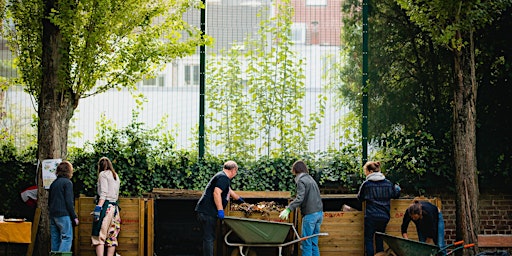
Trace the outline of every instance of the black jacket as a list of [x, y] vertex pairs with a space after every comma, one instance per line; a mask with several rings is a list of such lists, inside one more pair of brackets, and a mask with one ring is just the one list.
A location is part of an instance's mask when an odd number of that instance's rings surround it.
[[74, 209], [74, 203], [73, 184], [70, 179], [64, 176], [58, 176], [56, 180], [52, 183], [50, 187], [49, 198], [48, 202], [49, 204], [49, 213], [50, 217], [55, 217], [70, 216], [72, 220], [78, 217]]

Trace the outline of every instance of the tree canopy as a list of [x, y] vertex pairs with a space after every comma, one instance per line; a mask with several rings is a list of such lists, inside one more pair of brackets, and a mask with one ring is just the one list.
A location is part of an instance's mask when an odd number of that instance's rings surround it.
[[[136, 82], [153, 73], [171, 60], [191, 54], [201, 45], [210, 43], [211, 39], [198, 28], [185, 22], [182, 17], [185, 12], [203, 7], [202, 1], [193, 0], [180, 0], [176, 1], [158, 0], [137, 1], [133, 0], [83, 0], [79, 1], [57, 0], [15, 0], [9, 2], [6, 9], [10, 25], [4, 28], [16, 58], [19, 77], [18, 83], [23, 85], [26, 91], [34, 97], [38, 110], [38, 160], [60, 158], [65, 159], [67, 155], [67, 142], [70, 120], [81, 99], [114, 88], [126, 88], [134, 89]], [[44, 255], [48, 251], [49, 225], [47, 202], [47, 192], [42, 185], [41, 167], [38, 172], [38, 206], [42, 211], [39, 233], [38, 252]]]

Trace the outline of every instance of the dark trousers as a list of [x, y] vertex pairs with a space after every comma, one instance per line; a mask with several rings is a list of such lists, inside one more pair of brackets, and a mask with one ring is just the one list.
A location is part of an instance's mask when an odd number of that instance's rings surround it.
[[198, 216], [198, 219], [201, 224], [203, 232], [203, 256], [213, 256], [214, 254], [214, 244], [215, 240], [216, 230], [217, 217], [210, 216], [203, 213], [198, 213], [197, 218]]
[[[365, 252], [367, 256], [372, 256], [376, 253], [384, 251], [383, 244], [383, 240], [379, 237], [374, 236], [376, 231], [384, 233], [389, 220], [377, 220], [369, 218], [364, 218], [364, 238]], [[374, 247], [374, 238], [375, 240], [375, 250]]]

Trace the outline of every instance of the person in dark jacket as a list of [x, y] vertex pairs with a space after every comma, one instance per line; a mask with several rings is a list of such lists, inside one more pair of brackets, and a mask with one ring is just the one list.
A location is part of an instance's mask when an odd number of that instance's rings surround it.
[[[416, 200], [406, 209], [401, 226], [401, 233], [404, 238], [408, 239], [407, 231], [410, 221], [415, 223], [419, 241], [436, 245], [441, 248], [445, 248], [444, 235], [444, 221], [443, 216], [439, 208], [431, 203], [426, 201], [420, 201]], [[445, 249], [441, 253], [446, 254]]]
[[[289, 213], [299, 207], [303, 216], [302, 219], [302, 237], [304, 237], [320, 233], [320, 229], [323, 219], [323, 204], [321, 199], [319, 187], [313, 177], [309, 173], [307, 166], [303, 161], [296, 161], [292, 167], [292, 171], [295, 176], [295, 181], [297, 186], [296, 191], [296, 198], [281, 212], [279, 217], [282, 219], [288, 219]], [[301, 242], [302, 256], [319, 256], [318, 235]]]
[[[364, 238], [365, 252], [367, 256], [372, 256], [376, 253], [384, 251], [383, 244], [383, 240], [379, 237], [375, 237], [375, 232], [380, 232], [384, 233], [387, 225], [390, 219], [390, 200], [398, 198], [400, 195], [400, 187], [397, 185], [393, 185], [381, 172], [381, 163], [377, 161], [370, 161], [365, 164], [363, 168], [367, 179], [361, 184], [358, 194], [358, 200], [366, 203], [364, 219]], [[374, 238], [375, 240], [375, 249], [374, 246]]]
[[211, 178], [204, 191], [195, 208], [197, 215], [197, 217], [202, 226], [203, 236], [203, 256], [214, 256], [214, 245], [217, 219], [224, 219], [224, 210], [227, 205], [229, 197], [244, 202], [244, 200], [231, 189], [231, 179], [236, 176], [238, 169], [237, 163], [233, 161], [226, 161], [223, 166], [223, 170], [217, 173]]
[[78, 225], [79, 223], [78, 217], [74, 208], [73, 182], [69, 179], [73, 176], [73, 167], [71, 163], [67, 161], [63, 161], [57, 166], [56, 173], [57, 177], [50, 186], [48, 203], [49, 205], [50, 227], [51, 235], [51, 250], [61, 252], [70, 252], [71, 250], [73, 235], [73, 224]]

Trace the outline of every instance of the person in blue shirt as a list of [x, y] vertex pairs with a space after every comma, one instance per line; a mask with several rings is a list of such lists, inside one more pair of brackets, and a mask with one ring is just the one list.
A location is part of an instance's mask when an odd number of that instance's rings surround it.
[[50, 186], [48, 202], [50, 221], [51, 247], [51, 251], [66, 252], [70, 252], [71, 250], [73, 237], [73, 225], [78, 225], [79, 223], [78, 217], [74, 208], [73, 182], [70, 180], [73, 175], [73, 167], [71, 163], [67, 161], [63, 161], [57, 166], [56, 173], [57, 177]]
[[376, 253], [384, 251], [382, 238], [375, 236], [376, 231], [384, 233], [390, 218], [390, 200], [398, 198], [400, 195], [400, 187], [387, 180], [381, 172], [381, 163], [378, 161], [368, 161], [363, 167], [367, 179], [361, 185], [357, 196], [359, 201], [366, 203], [364, 217], [364, 236], [365, 254], [368, 256], [372, 256]]
[[217, 173], [211, 178], [204, 191], [195, 208], [199, 222], [201, 223], [203, 231], [203, 256], [214, 256], [214, 247], [217, 219], [224, 219], [224, 210], [227, 205], [229, 198], [231, 197], [236, 200], [243, 202], [245, 201], [231, 189], [231, 179], [236, 176], [238, 169], [237, 163], [233, 161], [226, 161], [223, 166], [223, 170]]

